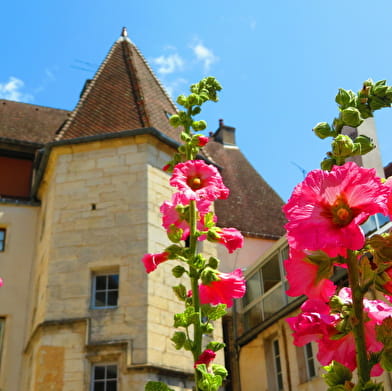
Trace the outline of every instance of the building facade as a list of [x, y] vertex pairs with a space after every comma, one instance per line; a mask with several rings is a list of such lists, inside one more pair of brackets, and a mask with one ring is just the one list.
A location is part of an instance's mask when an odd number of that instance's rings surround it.
[[[177, 282], [165, 266], [147, 275], [140, 260], [144, 254], [160, 252], [169, 243], [161, 224], [160, 205], [172, 196], [168, 175], [161, 169], [173, 154], [179, 143], [178, 133], [168, 125], [167, 117], [177, 109], [124, 29], [91, 81], [86, 82], [79, 101], [72, 112], [4, 100], [0, 100], [0, 273], [5, 283], [0, 290], [0, 389], [4, 391], [85, 391], [142, 390], [148, 380], [164, 381], [177, 391], [191, 389], [193, 369], [192, 357], [176, 350], [171, 342], [173, 314], [182, 310], [171, 289]], [[210, 255], [222, 255], [223, 270], [249, 266], [283, 234], [282, 201], [250, 165], [235, 144], [234, 129], [221, 123], [203, 152], [205, 159], [218, 166], [225, 182], [232, 190], [229, 200], [215, 205], [220, 225], [238, 227], [245, 236], [245, 247], [229, 257], [220, 247], [207, 244], [203, 250]], [[257, 218], [248, 206], [250, 199], [261, 212]], [[222, 339], [222, 328], [217, 324], [214, 339]], [[254, 186], [244, 190], [244, 186], [250, 179]], [[238, 217], [238, 209], [248, 212]], [[217, 361], [224, 361], [222, 352]]]

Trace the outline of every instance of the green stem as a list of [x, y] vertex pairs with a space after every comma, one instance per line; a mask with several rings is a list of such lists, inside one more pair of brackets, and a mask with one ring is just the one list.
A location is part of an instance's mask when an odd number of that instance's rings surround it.
[[[191, 285], [192, 293], [192, 303], [194, 307], [195, 312], [199, 314], [197, 321], [194, 324], [194, 330], [193, 347], [192, 351], [195, 362], [201, 354], [202, 346], [201, 314], [200, 308], [199, 287], [198, 289], [199, 278], [199, 274], [196, 268], [192, 266], [190, 268]], [[192, 200], [190, 202], [190, 259], [194, 259], [196, 255], [197, 247], [197, 237], [196, 233], [197, 229], [197, 216], [196, 201]], [[195, 390], [198, 391], [198, 386], [199, 374], [197, 370], [195, 370]]]
[[370, 380], [370, 370], [371, 370], [368, 359], [365, 341], [364, 320], [364, 308], [363, 303], [364, 295], [360, 286], [359, 267], [356, 255], [351, 251], [349, 251], [348, 258], [348, 269], [349, 283], [352, 291], [353, 315], [353, 332], [355, 340], [356, 350], [356, 356], [358, 372], [358, 378], [360, 389]]

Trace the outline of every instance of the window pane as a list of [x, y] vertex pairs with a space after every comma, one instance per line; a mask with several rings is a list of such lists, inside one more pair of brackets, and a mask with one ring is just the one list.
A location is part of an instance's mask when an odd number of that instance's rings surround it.
[[117, 377], [117, 366], [115, 365], [108, 365], [107, 368], [107, 378], [110, 379], [116, 379]]
[[98, 290], [103, 290], [107, 289], [107, 285], [106, 284], [107, 280], [107, 276], [97, 276], [95, 277], [96, 281], [95, 289]]
[[117, 391], [117, 380], [111, 380], [107, 382], [107, 386], [106, 391]]
[[262, 322], [263, 318], [262, 317], [262, 313], [260, 303], [254, 306], [250, 309], [244, 314], [245, 326], [247, 330], [252, 328], [258, 325]]
[[113, 292], [108, 292], [107, 301], [107, 305], [110, 306], [117, 306], [118, 292], [116, 291], [111, 291]]
[[285, 303], [285, 302], [283, 294], [283, 287], [281, 286], [277, 288], [263, 299], [264, 320], [270, 317], [286, 304]]
[[383, 214], [379, 213], [378, 215], [377, 213], [377, 217], [379, 228], [380, 228], [385, 224], [389, 222], [390, 220], [388, 216], [384, 216]]
[[100, 379], [104, 379], [105, 377], [105, 367], [103, 366], [95, 366], [94, 369], [94, 378], [95, 380]]
[[4, 240], [5, 235], [5, 231], [2, 229], [0, 229], [0, 240]]
[[105, 383], [102, 381], [94, 383], [94, 386], [93, 391], [105, 391]]
[[275, 256], [263, 266], [262, 267], [262, 271], [263, 285], [264, 293], [271, 289], [274, 286], [281, 281], [280, 268], [279, 263], [279, 259], [278, 254]]
[[116, 275], [109, 275], [108, 278], [108, 289], [118, 289], [119, 284], [118, 283], [119, 277], [116, 273]]
[[246, 281], [246, 292], [243, 301], [245, 306], [247, 305], [255, 299], [261, 296], [261, 287], [259, 273], [256, 273]]
[[367, 235], [377, 230], [377, 225], [376, 221], [375, 216], [370, 216], [366, 222], [361, 225], [362, 228], [365, 234], [366, 235]]
[[95, 301], [94, 306], [99, 307], [106, 306], [106, 300], [105, 302], [106, 296], [105, 292], [96, 292], [95, 297]]

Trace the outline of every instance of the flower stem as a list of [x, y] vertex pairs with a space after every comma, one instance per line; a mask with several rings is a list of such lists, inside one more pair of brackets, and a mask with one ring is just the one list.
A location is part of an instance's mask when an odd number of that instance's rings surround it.
[[367, 355], [365, 340], [364, 321], [364, 309], [363, 302], [364, 296], [360, 284], [358, 260], [354, 252], [350, 251], [347, 258], [349, 282], [352, 292], [353, 314], [353, 332], [355, 340], [356, 350], [356, 356], [358, 372], [358, 379], [360, 390], [370, 379], [370, 367]]
[[[199, 289], [198, 287], [199, 277], [199, 273], [195, 267], [191, 266], [190, 268], [190, 272], [192, 295], [192, 303], [194, 307], [195, 312], [199, 314], [198, 319], [195, 321], [194, 326], [193, 347], [192, 351], [195, 363], [201, 354], [202, 346], [201, 314], [200, 307]], [[197, 245], [196, 224], [197, 216], [196, 201], [192, 200], [190, 202], [190, 259], [194, 259], [196, 257]], [[198, 391], [198, 385], [199, 373], [195, 368], [195, 390]]]

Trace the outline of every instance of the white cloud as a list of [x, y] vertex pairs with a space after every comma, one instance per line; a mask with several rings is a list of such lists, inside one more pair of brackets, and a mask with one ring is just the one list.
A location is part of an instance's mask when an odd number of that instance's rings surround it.
[[197, 59], [197, 60], [202, 62], [204, 67], [204, 72], [208, 72], [212, 64], [216, 62], [218, 59], [218, 57], [216, 57], [211, 49], [209, 49], [200, 42], [193, 46], [192, 47], [192, 48]]
[[13, 76], [11, 76], [8, 81], [4, 83], [0, 83], [0, 99], [6, 99], [15, 101], [19, 101], [30, 102], [33, 100], [33, 95], [22, 92], [21, 90], [24, 86], [24, 82], [21, 80]]
[[165, 75], [173, 73], [182, 70], [184, 65], [184, 60], [176, 53], [165, 56], [165, 54], [153, 59], [153, 61], [158, 67], [157, 72], [160, 74]]
[[181, 78], [177, 78], [177, 79], [169, 81], [163, 81], [163, 82], [165, 89], [169, 95], [173, 98], [179, 94], [180, 93], [181, 93], [184, 88], [188, 83], [187, 79]]

